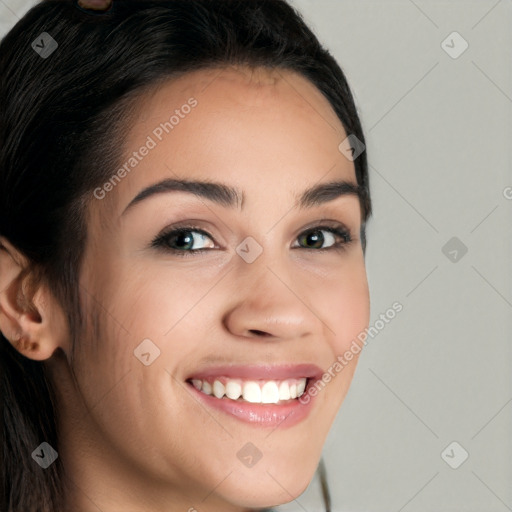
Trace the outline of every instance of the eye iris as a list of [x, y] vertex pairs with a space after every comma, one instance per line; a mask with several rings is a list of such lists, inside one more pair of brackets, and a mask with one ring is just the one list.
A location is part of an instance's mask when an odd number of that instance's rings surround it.
[[[190, 249], [192, 245], [193, 247], [194, 240], [193, 236], [191, 236], [190, 232], [181, 232], [183, 233], [178, 233], [175, 237], [171, 237], [173, 238], [178, 241], [178, 242], [174, 244], [177, 245], [179, 249]], [[185, 243], [186, 247], [181, 247], [181, 245], [179, 241], [183, 241], [181, 240], [185, 240]]]
[[324, 242], [324, 237], [321, 231], [317, 230], [318, 231], [312, 231], [305, 235], [304, 239], [308, 241], [312, 240], [312, 244], [317, 244], [313, 247], [322, 247], [322, 246]]

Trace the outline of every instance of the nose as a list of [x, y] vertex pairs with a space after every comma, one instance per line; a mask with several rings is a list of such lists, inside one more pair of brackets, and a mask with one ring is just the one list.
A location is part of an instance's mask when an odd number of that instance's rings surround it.
[[236, 337], [251, 338], [296, 339], [308, 336], [318, 337], [328, 327], [314, 308], [314, 304], [310, 304], [306, 285], [300, 285], [299, 271], [291, 268], [288, 263], [276, 265], [276, 259], [266, 255], [264, 251], [257, 260], [249, 264], [242, 260], [237, 263], [237, 268], [232, 272], [230, 285], [234, 291], [226, 312], [223, 316], [224, 327]]

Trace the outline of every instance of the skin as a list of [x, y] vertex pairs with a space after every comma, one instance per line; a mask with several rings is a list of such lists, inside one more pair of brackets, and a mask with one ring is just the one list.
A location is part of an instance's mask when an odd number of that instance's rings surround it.
[[83, 8], [86, 9], [102, 11], [107, 10], [112, 6], [112, 0], [78, 0], [78, 5]]
[[[67, 470], [69, 510], [102, 512], [241, 511], [288, 502], [301, 494], [313, 477], [327, 433], [349, 388], [360, 355], [356, 355], [315, 398], [310, 416], [289, 429], [249, 425], [216, 410], [201, 406], [184, 382], [191, 372], [212, 364], [315, 363], [326, 371], [369, 323], [369, 292], [359, 232], [362, 217], [357, 197], [349, 194], [308, 210], [293, 209], [296, 196], [313, 185], [343, 178], [356, 184], [354, 165], [337, 148], [347, 134], [327, 101], [311, 83], [294, 72], [231, 68], [196, 71], [160, 86], [144, 98], [125, 144], [126, 155], [140, 148], [157, 125], [193, 96], [199, 103], [103, 200], [92, 199], [89, 211], [89, 234], [80, 278], [81, 292], [90, 325], [96, 313], [101, 337], [95, 337], [91, 325], [81, 337], [74, 368], [79, 388], [73, 383], [69, 368], [70, 341], [63, 313], [44, 286], [33, 297], [38, 315], [25, 311], [11, 299], [17, 275], [25, 263], [5, 238], [6, 250], [0, 252], [0, 329], [14, 344], [17, 332], [29, 341], [17, 348], [28, 357], [46, 361], [58, 392], [61, 436], [60, 456]], [[151, 196], [120, 215], [139, 190], [165, 178], [209, 179], [237, 187], [245, 193], [243, 210], [230, 209], [181, 191]], [[194, 248], [208, 248], [209, 252], [184, 257], [150, 247], [151, 241], [171, 224], [192, 219], [214, 239], [195, 237]], [[323, 219], [341, 222], [350, 229], [353, 241], [340, 251], [300, 248], [299, 234], [320, 224]], [[134, 355], [134, 349], [147, 337], [160, 349], [160, 356], [146, 367]], [[249, 235], [261, 245], [263, 253], [248, 265], [234, 250]], [[249, 440], [262, 452], [262, 459], [252, 468], [245, 467], [235, 455]], [[324, 232], [324, 248], [337, 241]], [[261, 330], [267, 337], [248, 330]]]

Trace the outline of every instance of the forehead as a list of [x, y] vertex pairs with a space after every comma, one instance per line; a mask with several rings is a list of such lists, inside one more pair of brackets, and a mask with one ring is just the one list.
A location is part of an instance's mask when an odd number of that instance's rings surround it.
[[[177, 78], [161, 81], [138, 100], [128, 135], [124, 142], [125, 155], [122, 164], [126, 164], [131, 158], [134, 167], [128, 165], [121, 181], [108, 196], [114, 211], [123, 209], [126, 203], [142, 188], [161, 179], [170, 178], [212, 179], [229, 183], [250, 194], [266, 194], [265, 189], [287, 189], [294, 194], [320, 180], [343, 179], [356, 182], [353, 163], [344, 157], [337, 147], [346, 136], [343, 126], [325, 97], [309, 80], [292, 71], [280, 69], [230, 67], [194, 71]], [[147, 146], [144, 157], [132, 155]]]
[[213, 105], [214, 103], [242, 107], [253, 107], [270, 108], [273, 102], [285, 102], [298, 108], [305, 108], [322, 117], [333, 128], [340, 123], [327, 100], [314, 84], [302, 75], [292, 70], [277, 68], [238, 66], [233, 65], [225, 67], [214, 67], [187, 72], [175, 78], [166, 79], [162, 78], [154, 87], [149, 87], [145, 96], [139, 103], [139, 122], [143, 122], [162, 108], [167, 108], [185, 97], [194, 96], [206, 104]]
[[[189, 72], [175, 79], [163, 80], [154, 87], [149, 89], [136, 106], [137, 113], [126, 141], [127, 148], [134, 148], [144, 141], [148, 133], [154, 133], [161, 124], [171, 122], [172, 128], [164, 133], [171, 136], [160, 142], [171, 145], [181, 139], [180, 135], [190, 135], [194, 129], [200, 135], [208, 128], [221, 128], [226, 135], [236, 124], [243, 125], [248, 130], [258, 122], [266, 122], [258, 138], [262, 144], [269, 144], [272, 138], [264, 134], [273, 135], [289, 125], [296, 126], [295, 135], [301, 130], [303, 136], [312, 140], [323, 138], [329, 133], [327, 144], [346, 135], [343, 126], [326, 98], [309, 80], [294, 71], [274, 68], [249, 68], [245, 66], [232, 66]], [[197, 108], [190, 109], [187, 105], [192, 100], [197, 103]], [[186, 117], [188, 122], [180, 123]]]

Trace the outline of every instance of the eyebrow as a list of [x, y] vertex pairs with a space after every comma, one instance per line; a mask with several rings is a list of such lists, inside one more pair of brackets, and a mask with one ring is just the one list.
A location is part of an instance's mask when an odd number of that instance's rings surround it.
[[[142, 189], [131, 201], [122, 212], [121, 216], [137, 204], [150, 197], [159, 194], [178, 191], [192, 194], [198, 197], [206, 199], [226, 208], [233, 208], [243, 209], [245, 195], [241, 190], [219, 182], [191, 180], [166, 179]], [[339, 180], [319, 184], [307, 189], [297, 196], [294, 208], [299, 209], [306, 209], [321, 205], [343, 196], [357, 196], [361, 201], [363, 197], [363, 192], [360, 186], [355, 183], [344, 180]]]

